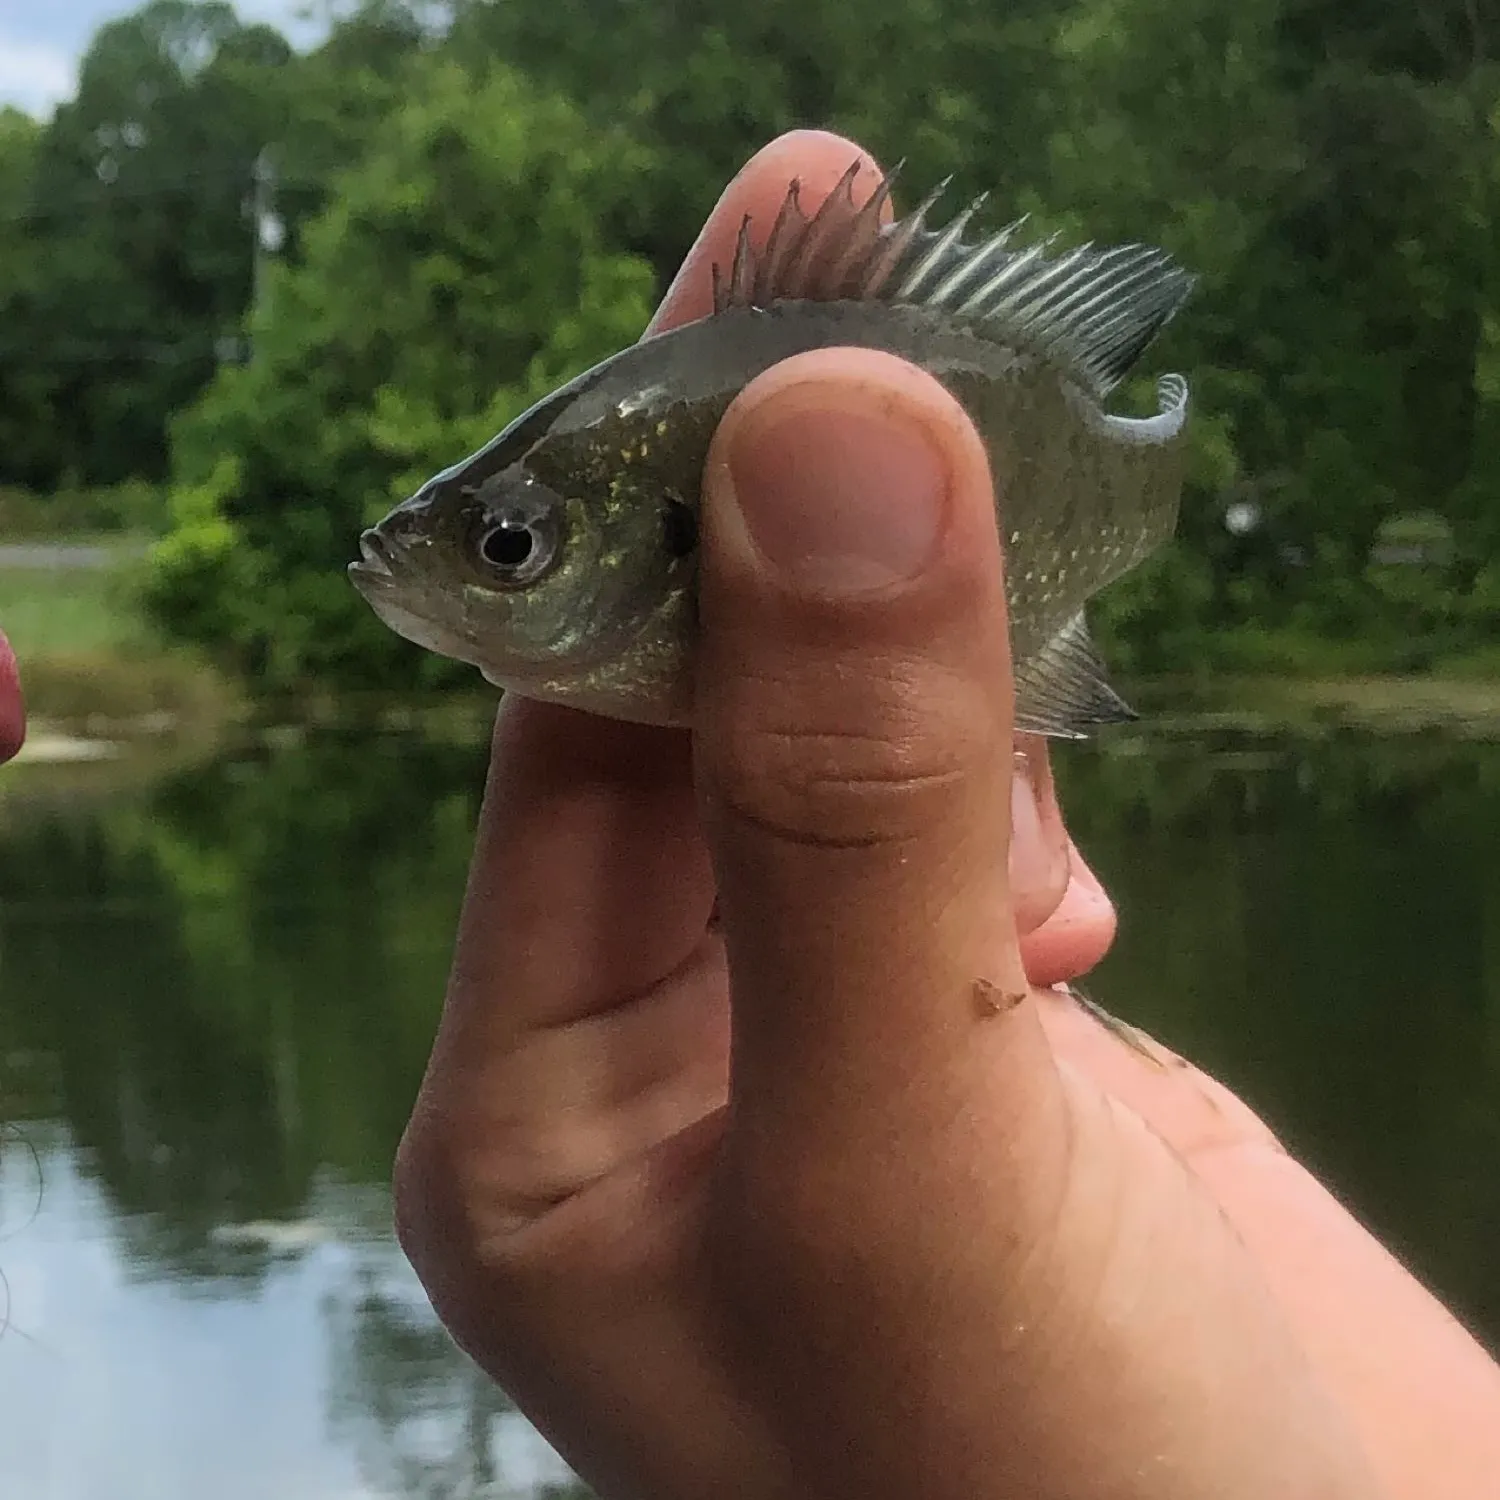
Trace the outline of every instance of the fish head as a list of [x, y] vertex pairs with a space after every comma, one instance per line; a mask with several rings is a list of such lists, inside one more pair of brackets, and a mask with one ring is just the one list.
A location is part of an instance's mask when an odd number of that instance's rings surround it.
[[474, 485], [457, 476], [439, 475], [360, 536], [360, 559], [349, 566], [350, 578], [383, 622], [399, 634], [432, 651], [484, 667], [490, 655], [522, 672], [530, 665], [547, 666], [567, 647], [561, 626], [573, 597], [582, 554], [588, 551], [587, 520], [581, 509], [514, 463]]
[[476, 666], [490, 682], [525, 696], [648, 721], [679, 722], [685, 701], [696, 570], [696, 487], [675, 484], [680, 465], [662, 438], [669, 426], [655, 413], [610, 411], [609, 419], [574, 422], [528, 413], [490, 446], [434, 478], [359, 538], [360, 558], [348, 567], [351, 580], [387, 627], [423, 648]]
[[627, 568], [633, 552], [600, 523], [608, 520], [586, 495], [560, 492], [517, 460], [473, 484], [460, 475], [438, 477], [360, 536], [360, 559], [348, 568], [352, 581], [387, 627], [423, 648], [475, 666], [494, 684], [548, 700], [569, 701], [585, 695], [589, 680], [629, 619]]

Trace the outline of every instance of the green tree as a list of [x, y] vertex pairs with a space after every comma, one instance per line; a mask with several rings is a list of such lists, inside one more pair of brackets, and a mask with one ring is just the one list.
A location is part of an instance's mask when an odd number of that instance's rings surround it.
[[[1229, 9], [1195, 0], [1081, 0], [1058, 41], [1072, 81], [1066, 122], [1053, 137], [1051, 196], [1102, 237], [1126, 233], [1162, 238], [1203, 276], [1201, 294], [1171, 335], [1170, 351], [1195, 373], [1199, 459], [1175, 553], [1137, 577], [1110, 608], [1141, 602], [1190, 557], [1208, 569], [1209, 589], [1195, 591], [1197, 629], [1273, 621], [1328, 635], [1401, 637], [1419, 626], [1436, 647], [1430, 609], [1412, 613], [1365, 577], [1371, 545], [1383, 523], [1403, 512], [1433, 509], [1453, 522], [1461, 544], [1454, 568], [1431, 592], [1444, 602], [1447, 630], [1473, 629], [1480, 614], [1474, 568], [1493, 518], [1493, 460], [1484, 463], [1486, 326], [1500, 289], [1495, 165], [1499, 72], [1487, 62], [1478, 11], [1461, 3], [1332, 5], [1322, 0], [1252, 0]], [[1222, 524], [1232, 501], [1253, 505], [1261, 526], [1238, 540]]]
[[0, 452], [0, 477], [45, 486], [69, 476], [90, 484], [165, 474], [167, 418], [201, 389], [215, 368], [217, 340], [235, 332], [250, 292], [254, 228], [245, 211], [253, 161], [284, 126], [290, 48], [274, 29], [241, 25], [229, 4], [154, 0], [138, 12], [100, 28], [82, 62], [77, 96], [61, 106], [41, 135], [24, 215], [36, 269], [6, 319], [7, 375], [45, 400], [51, 451]]
[[54, 466], [56, 449], [48, 425], [49, 380], [30, 357], [32, 326], [30, 312], [44, 265], [30, 233], [28, 217], [41, 141], [41, 128], [30, 117], [8, 106], [0, 110], [0, 456], [0, 482], [27, 483], [49, 473]]
[[297, 59], [289, 79], [290, 97], [283, 131], [274, 144], [275, 204], [288, 229], [283, 254], [294, 261], [301, 255], [300, 229], [326, 207], [337, 175], [362, 158], [382, 120], [399, 109], [409, 90], [408, 74], [421, 66], [437, 37], [411, 6], [399, 0], [367, 0], [354, 11], [335, 16], [331, 5], [325, 7], [330, 28], [323, 44]]
[[[431, 469], [454, 459], [551, 380], [625, 340], [671, 273], [726, 179], [768, 138], [794, 125], [833, 126], [907, 166], [903, 198], [952, 173], [951, 203], [989, 189], [994, 223], [1023, 211], [1073, 237], [1163, 241], [1202, 277], [1200, 292], [1148, 365], [1187, 368], [1195, 393], [1193, 470], [1176, 542], [1103, 599], [1097, 618], [1117, 658], [1145, 671], [1224, 661], [1287, 666], [1307, 642], [1338, 641], [1352, 664], [1419, 668], [1447, 653], [1482, 651], [1500, 629], [1500, 256], [1500, 68], [1485, 9], [1463, 0], [1399, 7], [1386, 0], [1247, 0], [1232, 8], [1196, 0], [882, 0], [858, 8], [823, 0], [727, 7], [686, 0], [363, 0], [304, 58], [218, 1], [158, 0], [95, 37], [76, 98], [45, 128], [0, 124], [0, 203], [17, 204], [0, 241], [0, 482], [160, 476], [172, 441], [177, 533], [159, 559], [151, 600], [158, 620], [274, 684], [318, 674], [401, 683], [415, 657], [362, 613], [339, 571], [356, 527]], [[215, 340], [242, 333], [256, 284], [245, 199], [256, 160], [269, 161], [285, 240], [252, 314], [255, 363], [216, 372]], [[1410, 514], [1436, 514], [1453, 535], [1451, 557], [1419, 578], [1371, 564], [1372, 544]], [[423, 661], [427, 680], [450, 680], [452, 670]]]
[[833, 127], [858, 139], [890, 164], [906, 160], [908, 185], [924, 191], [945, 175], [955, 174], [955, 195], [991, 190], [1004, 211], [1036, 189], [1045, 160], [1047, 129], [1062, 81], [1052, 49], [1053, 34], [1066, 7], [1057, 0], [869, 0], [855, 7], [844, 0], [771, 0], [731, 6], [695, 0], [458, 0], [449, 44], [456, 54], [481, 60], [499, 56], [568, 94], [597, 121], [625, 125], [652, 150], [652, 168], [621, 207], [617, 227], [627, 243], [651, 259], [661, 278], [669, 277], [726, 181], [758, 147], [784, 130], [799, 127]]
[[269, 686], [287, 688], [324, 672], [384, 684], [452, 676], [453, 669], [399, 642], [377, 622], [343, 576], [359, 530], [437, 469], [487, 439], [500, 425], [558, 382], [636, 336], [649, 313], [653, 279], [646, 263], [609, 247], [600, 218], [629, 191], [640, 153], [625, 136], [597, 132], [569, 103], [500, 68], [480, 80], [449, 61], [433, 60], [410, 73], [404, 105], [374, 132], [362, 161], [340, 178], [329, 206], [305, 231], [301, 263], [275, 268], [252, 326], [254, 353], [247, 367], [223, 369], [201, 402], [181, 418], [174, 435], [175, 529], [158, 550], [148, 603], [168, 629], [209, 645]]

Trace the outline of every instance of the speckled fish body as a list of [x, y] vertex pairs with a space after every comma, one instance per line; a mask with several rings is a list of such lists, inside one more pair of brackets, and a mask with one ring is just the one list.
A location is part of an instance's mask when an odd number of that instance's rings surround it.
[[692, 707], [699, 492], [708, 447], [727, 406], [755, 376], [792, 355], [819, 347], [860, 346], [891, 352], [929, 371], [961, 401], [985, 443], [993, 471], [1006, 574], [1019, 729], [1064, 737], [1132, 716], [1110, 685], [1084, 624], [1083, 605], [1172, 534], [1182, 481], [1186, 383], [1172, 375], [1158, 381], [1158, 414], [1138, 420], [1107, 414], [1103, 400], [1187, 294], [1191, 280], [1159, 251], [1137, 246], [1046, 255], [1047, 246], [1012, 248], [1016, 225], [973, 247], [960, 240], [972, 208], [940, 235], [922, 227], [934, 199], [885, 228], [877, 218], [889, 182], [862, 208], [852, 202], [853, 171], [815, 217], [802, 217], [794, 184], [762, 252], [752, 251], [747, 228], [727, 275], [716, 272], [712, 315], [624, 350], [542, 400], [478, 452], [439, 474], [363, 536], [352, 579], [388, 626], [426, 648], [474, 664], [495, 684], [517, 693], [640, 722], [687, 723]]

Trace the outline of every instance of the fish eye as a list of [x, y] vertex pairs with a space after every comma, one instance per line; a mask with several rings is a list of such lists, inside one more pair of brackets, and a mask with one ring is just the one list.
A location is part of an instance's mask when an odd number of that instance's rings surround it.
[[536, 548], [536, 540], [530, 526], [512, 521], [505, 521], [485, 533], [480, 544], [480, 551], [485, 560], [496, 568], [513, 570], [523, 568]]
[[478, 560], [491, 579], [508, 587], [519, 587], [535, 582], [549, 570], [560, 554], [562, 538], [559, 507], [554, 496], [547, 495], [548, 503], [529, 486], [530, 493], [511, 503], [488, 509], [481, 519], [475, 545]]

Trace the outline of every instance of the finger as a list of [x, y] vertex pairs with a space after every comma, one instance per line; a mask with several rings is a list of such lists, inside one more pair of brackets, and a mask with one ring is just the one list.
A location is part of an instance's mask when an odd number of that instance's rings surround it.
[[1098, 878], [1076, 847], [1068, 842], [1068, 873], [1064, 893], [1032, 928], [1023, 927], [1022, 951], [1028, 980], [1040, 989], [1078, 978], [1090, 971], [1108, 953], [1118, 926], [1114, 906]]
[[[856, 162], [860, 167], [850, 187], [851, 202], [857, 209], [883, 179], [879, 164], [852, 141], [824, 131], [803, 130], [788, 133], [761, 151], [727, 188], [703, 233], [690, 252], [647, 331], [648, 336], [711, 313], [714, 265], [722, 274], [732, 263], [742, 223], [748, 219], [751, 245], [760, 248], [781, 207], [789, 182], [798, 181], [803, 209], [812, 214]], [[1069, 884], [1068, 839], [1056, 801], [1045, 740], [1026, 735], [1018, 745], [1018, 774], [1013, 791], [1012, 886], [1016, 901], [1015, 920], [1023, 935], [1039, 927], [1058, 907]], [[889, 200], [882, 207], [881, 218], [888, 223], [895, 213]]]
[[[851, 204], [857, 209], [878, 186], [884, 173], [876, 160], [851, 140], [825, 131], [801, 130], [787, 133], [758, 153], [726, 189], [702, 234], [689, 253], [647, 331], [647, 337], [711, 313], [714, 268], [717, 264], [722, 275], [733, 262], [741, 224], [748, 219], [751, 245], [760, 249], [781, 207], [790, 181], [798, 181], [800, 203], [811, 214], [838, 185], [851, 165], [860, 164], [850, 187]], [[1047, 746], [1039, 736], [1025, 736], [1018, 746], [1018, 773], [1013, 790], [1011, 869], [1016, 924], [1023, 935], [1038, 929], [1059, 906], [1069, 883], [1069, 846], [1053, 788]], [[882, 207], [881, 219], [889, 223], [895, 212], [889, 199]], [[1078, 951], [1075, 940], [1062, 946], [1068, 956]]]
[[514, 700], [504, 704], [496, 722], [489, 774], [461, 922], [444, 1029], [462, 1028], [462, 1046], [491, 1046], [536, 1026], [556, 1026], [629, 999], [681, 963], [703, 930], [714, 892], [691, 805], [688, 745], [683, 735]]
[[0, 632], [0, 762], [10, 759], [18, 752], [25, 738], [25, 714], [17, 667], [13, 652], [4, 634]]
[[1046, 739], [1035, 735], [1019, 735], [1016, 740], [1016, 774], [1013, 788], [1009, 872], [1016, 927], [1022, 939], [1021, 952], [1029, 975], [1032, 962], [1031, 937], [1051, 921], [1063, 903], [1073, 875], [1073, 851], [1057, 800]]

